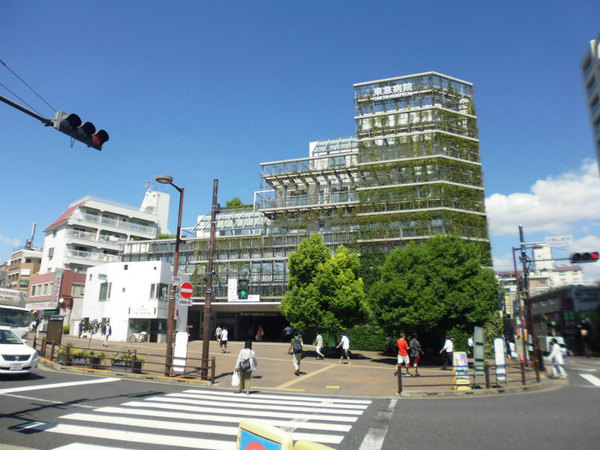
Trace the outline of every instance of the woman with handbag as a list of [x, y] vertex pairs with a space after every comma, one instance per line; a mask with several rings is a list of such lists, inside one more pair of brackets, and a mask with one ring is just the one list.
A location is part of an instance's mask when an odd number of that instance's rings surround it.
[[252, 340], [246, 340], [244, 347], [240, 352], [237, 359], [234, 371], [239, 375], [240, 381], [238, 391], [240, 393], [244, 391], [248, 396], [250, 392], [251, 379], [253, 370], [257, 367], [257, 360], [255, 352], [252, 349]]

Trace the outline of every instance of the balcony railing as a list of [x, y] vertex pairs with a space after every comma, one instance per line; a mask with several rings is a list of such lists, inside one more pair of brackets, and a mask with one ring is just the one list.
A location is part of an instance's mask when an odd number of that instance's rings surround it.
[[119, 261], [119, 256], [117, 255], [106, 254], [97, 252], [93, 252], [76, 250], [72, 250], [67, 252], [67, 256], [74, 258], [78, 258], [98, 262], [115, 262]]
[[339, 204], [344, 204], [354, 202], [358, 202], [358, 194], [355, 192], [347, 192], [327, 194], [311, 195], [305, 195], [290, 197], [272, 197], [273, 192], [257, 195], [257, 204], [260, 209], [283, 208], [294, 208], [302, 206], [310, 207], [313, 206], [325, 206]]
[[74, 216], [75, 219], [79, 219], [83, 221], [104, 225], [124, 230], [146, 234], [152, 235], [156, 233], [156, 225], [146, 226], [126, 221], [119, 220], [92, 214], [82, 213]]

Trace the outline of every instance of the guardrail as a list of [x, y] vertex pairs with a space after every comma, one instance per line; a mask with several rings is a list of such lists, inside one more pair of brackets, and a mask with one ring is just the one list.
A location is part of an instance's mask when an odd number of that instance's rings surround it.
[[[38, 351], [41, 356], [53, 362], [66, 366], [86, 368], [97, 370], [105, 370], [119, 372], [164, 376], [166, 356], [148, 353], [141, 353], [136, 350], [132, 350], [127, 352], [102, 348], [81, 348], [70, 345], [60, 345], [53, 342], [47, 342], [45, 337], [39, 340], [34, 337], [32, 347]], [[214, 384], [216, 371], [216, 361], [214, 356], [207, 360], [199, 358], [183, 358], [175, 357], [173, 365], [174, 378], [207, 380]], [[206, 371], [206, 377], [202, 376], [202, 371]]]
[[[494, 364], [484, 363], [484, 374], [476, 374], [472, 364], [469, 365], [468, 383], [457, 383], [455, 376], [452, 383], [444, 382], [441, 383], [431, 382], [432, 379], [448, 380], [448, 374], [431, 375], [421, 374], [417, 377], [410, 375], [403, 375], [401, 369], [402, 365], [396, 365], [396, 371], [398, 387], [397, 393], [401, 394], [404, 388], [425, 387], [452, 387], [455, 389], [461, 388], [476, 389], [484, 389], [508, 387], [511, 384], [518, 383], [524, 386], [528, 384], [540, 382], [539, 363], [536, 361], [530, 365], [524, 362], [512, 363], [501, 366]], [[418, 383], [419, 378], [424, 382]], [[499, 372], [499, 368], [504, 369]]]

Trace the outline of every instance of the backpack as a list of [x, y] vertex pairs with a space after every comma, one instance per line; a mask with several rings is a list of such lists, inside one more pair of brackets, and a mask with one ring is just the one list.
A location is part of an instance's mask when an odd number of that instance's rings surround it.
[[246, 372], [251, 370], [251, 363], [250, 358], [247, 358], [241, 362], [239, 366], [239, 370], [243, 372]]
[[298, 338], [294, 338], [293, 352], [296, 353], [301, 353], [302, 351], [302, 345], [299, 339]]

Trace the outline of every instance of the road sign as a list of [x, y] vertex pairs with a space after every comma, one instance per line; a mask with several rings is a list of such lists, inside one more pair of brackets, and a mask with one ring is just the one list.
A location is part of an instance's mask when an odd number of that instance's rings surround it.
[[193, 287], [191, 283], [187, 282], [184, 283], [180, 285], [180, 294], [183, 298], [188, 299], [193, 295]]

